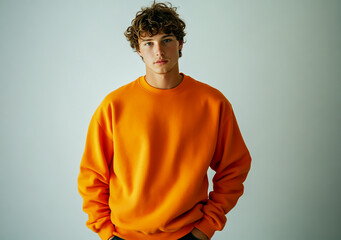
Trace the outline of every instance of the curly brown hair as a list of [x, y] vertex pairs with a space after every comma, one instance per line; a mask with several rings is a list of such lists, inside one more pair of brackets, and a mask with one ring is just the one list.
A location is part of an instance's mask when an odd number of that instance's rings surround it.
[[[138, 41], [142, 34], [147, 34], [151, 36], [157, 35], [158, 33], [173, 34], [179, 42], [184, 42], [184, 37], [186, 34], [184, 30], [186, 25], [184, 21], [180, 18], [178, 13], [176, 12], [177, 8], [173, 7], [171, 3], [158, 3], [154, 2], [150, 7], [141, 8], [140, 12], [137, 12], [136, 17], [132, 20], [131, 25], [127, 29], [124, 34], [129, 42], [131, 47], [136, 51], [139, 51], [139, 43]], [[180, 49], [179, 54], [180, 58], [182, 54]]]

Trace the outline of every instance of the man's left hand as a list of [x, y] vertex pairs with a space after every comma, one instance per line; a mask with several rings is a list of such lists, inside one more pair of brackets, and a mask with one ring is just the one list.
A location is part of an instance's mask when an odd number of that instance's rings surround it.
[[193, 236], [201, 240], [209, 240], [209, 239], [203, 232], [196, 228], [194, 228], [191, 233], [193, 234]]

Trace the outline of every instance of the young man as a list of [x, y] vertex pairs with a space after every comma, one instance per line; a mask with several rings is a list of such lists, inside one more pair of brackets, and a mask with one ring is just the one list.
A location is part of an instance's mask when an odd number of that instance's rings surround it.
[[[78, 181], [79, 191], [84, 200], [83, 210], [89, 215], [87, 226], [98, 234], [102, 240], [115, 239], [140, 240], [156, 240], [197, 239], [206, 240], [212, 237], [215, 231], [223, 229], [226, 221], [225, 215], [232, 209], [243, 192], [243, 183], [249, 170], [251, 158], [240, 133], [231, 105], [219, 91], [188, 76], [179, 72], [178, 60], [182, 53], [185, 23], [181, 20], [173, 7], [162, 3], [154, 3], [151, 7], [143, 9], [138, 13], [125, 34], [131, 45], [143, 59], [146, 67], [146, 75], [110, 93], [99, 106], [91, 120], [88, 132], [84, 154], [81, 163]], [[216, 173], [212, 181], [214, 190], [208, 194], [208, 182], [207, 171], [210, 166]]]

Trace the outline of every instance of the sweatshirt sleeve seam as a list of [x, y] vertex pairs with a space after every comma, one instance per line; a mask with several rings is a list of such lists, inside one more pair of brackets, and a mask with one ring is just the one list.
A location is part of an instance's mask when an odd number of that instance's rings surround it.
[[113, 140], [113, 138], [112, 134], [107, 131], [106, 128], [103, 127], [97, 119], [95, 119], [97, 124], [98, 124], [101, 129], [105, 134], [106, 136], [112, 140]]

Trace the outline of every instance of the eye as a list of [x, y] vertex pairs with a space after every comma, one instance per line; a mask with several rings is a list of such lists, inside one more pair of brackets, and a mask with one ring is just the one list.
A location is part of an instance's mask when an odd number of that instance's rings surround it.
[[168, 38], [169, 39], [165, 39], [164, 42], [167, 43], [172, 41], [172, 39]]
[[143, 45], [146, 46], [151, 46], [153, 44], [151, 42], [147, 42]]

